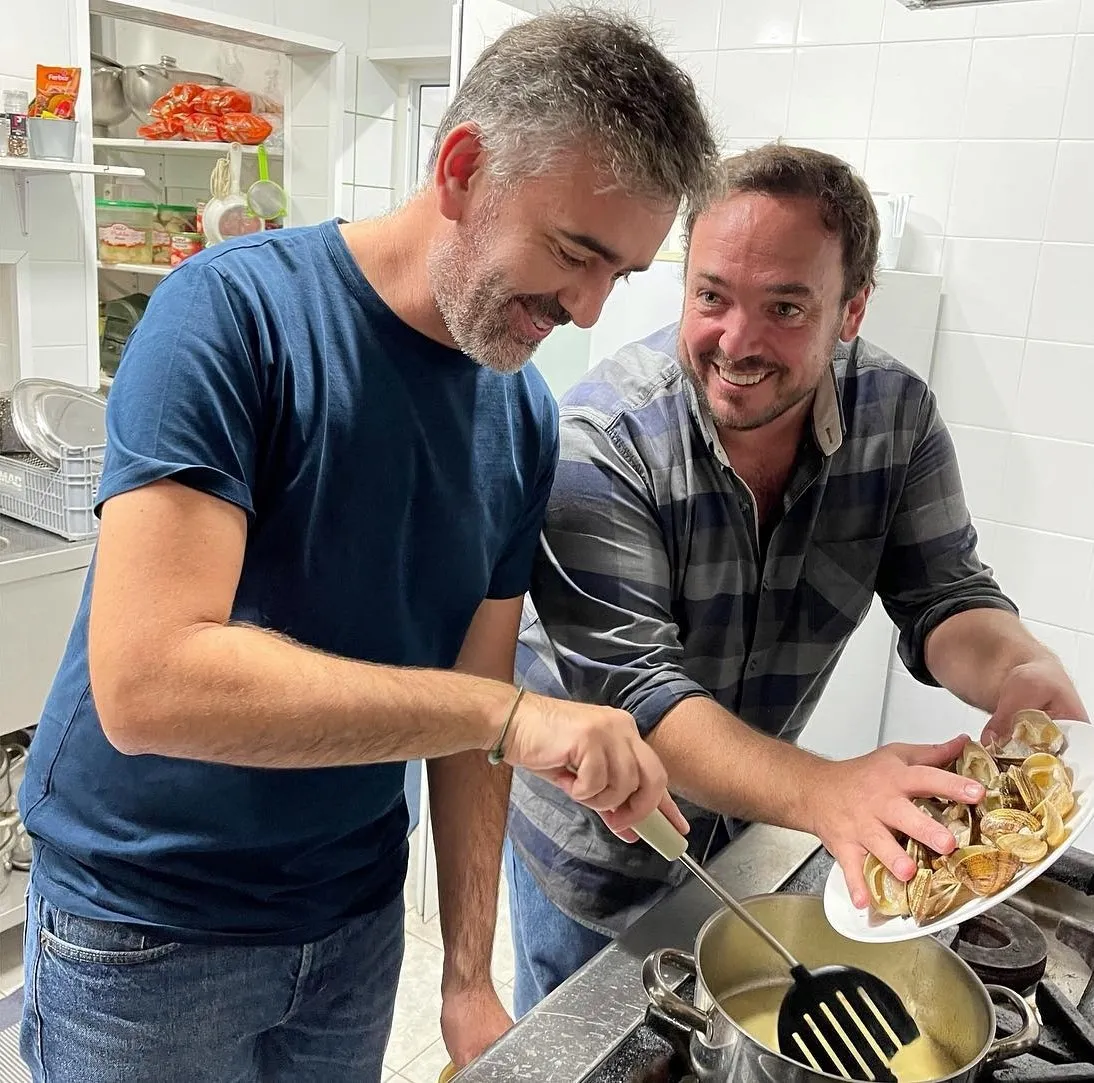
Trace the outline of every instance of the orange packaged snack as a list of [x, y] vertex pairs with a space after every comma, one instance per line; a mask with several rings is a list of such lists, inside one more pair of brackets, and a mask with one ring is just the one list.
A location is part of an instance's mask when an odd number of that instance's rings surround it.
[[36, 95], [28, 110], [28, 116], [70, 120], [75, 118], [75, 104], [81, 81], [81, 68], [37, 65]]
[[153, 103], [149, 110], [150, 117], [164, 119], [179, 113], [195, 112], [194, 103], [203, 93], [205, 88], [197, 83], [180, 83], [175, 85]]

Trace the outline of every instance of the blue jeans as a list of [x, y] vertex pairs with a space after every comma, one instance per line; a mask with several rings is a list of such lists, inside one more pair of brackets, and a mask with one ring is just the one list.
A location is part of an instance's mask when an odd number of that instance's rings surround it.
[[84, 919], [55, 908], [32, 890], [29, 896], [25, 943], [25, 988], [20, 1050], [36, 1083], [316, 1083], [378, 1083], [390, 1030], [403, 951], [403, 902], [401, 896], [383, 910], [351, 921], [325, 939], [298, 946], [207, 946], [177, 943], [139, 926]]
[[547, 898], [524, 863], [515, 853], [510, 841], [506, 839], [504, 856], [509, 892], [511, 921], [515, 960], [514, 1007], [517, 1018], [523, 1016], [586, 962], [611, 942], [609, 938], [584, 926], [566, 915]]

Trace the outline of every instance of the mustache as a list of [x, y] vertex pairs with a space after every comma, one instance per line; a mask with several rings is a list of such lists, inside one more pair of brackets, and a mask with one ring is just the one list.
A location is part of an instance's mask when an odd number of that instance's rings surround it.
[[719, 348], [714, 348], [699, 355], [698, 360], [704, 364], [715, 364], [720, 367], [741, 375], [757, 375], [781, 368], [759, 355], [752, 355], [731, 361], [729, 357]]
[[512, 298], [524, 305], [533, 315], [549, 319], [557, 325], [562, 326], [572, 321], [571, 315], [559, 302], [555, 296], [547, 295], [519, 295]]

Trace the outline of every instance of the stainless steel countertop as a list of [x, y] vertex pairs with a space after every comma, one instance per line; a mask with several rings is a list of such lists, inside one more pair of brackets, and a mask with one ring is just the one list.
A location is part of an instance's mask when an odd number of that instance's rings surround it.
[[61, 571], [88, 566], [94, 549], [95, 539], [70, 542], [58, 536], [4, 516], [0, 514], [0, 536], [7, 544], [0, 542], [0, 583]]
[[[574, 1083], [588, 1074], [643, 1016], [648, 1002], [641, 979], [642, 962], [652, 949], [667, 947], [691, 950], [699, 927], [720, 906], [703, 885], [692, 879], [653, 908], [643, 918], [589, 962], [519, 1022], [489, 1050], [455, 1077], [454, 1083]], [[714, 859], [709, 868], [738, 899], [774, 891], [787, 880], [820, 844], [814, 836], [758, 823], [749, 827]]]

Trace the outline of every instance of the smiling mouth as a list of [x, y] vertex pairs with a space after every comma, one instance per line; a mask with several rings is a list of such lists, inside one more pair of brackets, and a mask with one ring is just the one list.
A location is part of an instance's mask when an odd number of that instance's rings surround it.
[[523, 317], [521, 322], [525, 324], [524, 330], [533, 341], [539, 341], [545, 338], [556, 326], [556, 321], [540, 312], [533, 312], [529, 306], [521, 301], [516, 301], [517, 308]]
[[714, 364], [714, 368], [721, 380], [735, 387], [748, 387], [757, 385], [771, 375], [773, 370], [757, 373], [742, 373], [729, 371]]

